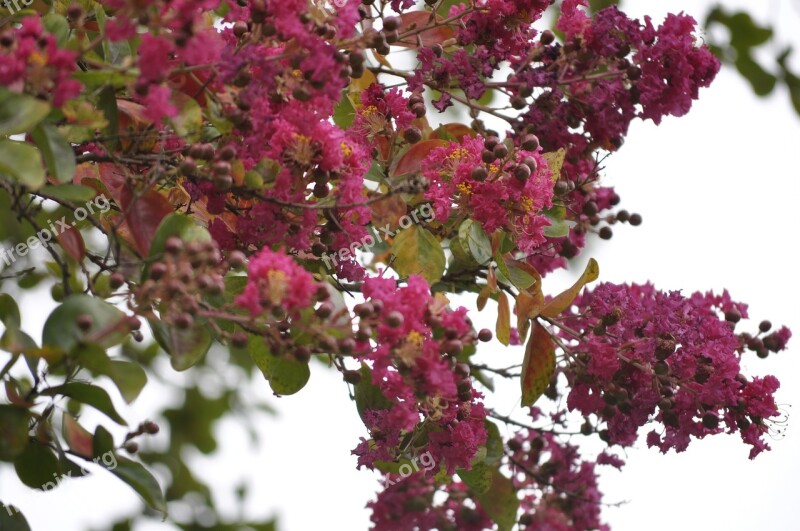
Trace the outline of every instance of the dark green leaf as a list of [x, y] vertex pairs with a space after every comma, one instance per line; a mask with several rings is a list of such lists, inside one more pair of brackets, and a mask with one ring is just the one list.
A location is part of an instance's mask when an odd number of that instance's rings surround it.
[[735, 63], [737, 69], [743, 77], [748, 80], [752, 87], [757, 96], [765, 96], [769, 94], [774, 90], [777, 80], [775, 76], [768, 72], [752, 58], [749, 52], [740, 52], [737, 57]]
[[134, 489], [150, 507], [166, 515], [167, 511], [166, 501], [162, 490], [159, 484], [153, 475], [142, 464], [120, 456], [116, 456], [116, 467], [107, 469]]
[[61, 478], [61, 468], [56, 454], [49, 448], [37, 443], [34, 443], [29, 445], [25, 451], [15, 459], [14, 464], [17, 475], [22, 483], [31, 488], [45, 490], [52, 490], [60, 483], [57, 480]]
[[72, 382], [47, 389], [40, 394], [48, 396], [55, 396], [62, 395], [73, 399], [79, 402], [93, 407], [121, 425], [128, 425], [125, 421], [117, 412], [107, 392], [102, 388], [82, 382]]
[[0, 405], [0, 461], [10, 461], [14, 459], [24, 451], [29, 443], [28, 432], [28, 427], [30, 416], [29, 412], [25, 409], [7, 405]]
[[7, 505], [0, 502], [0, 530], [7, 531], [31, 531], [26, 519], [23, 514], [16, 509], [13, 505]]

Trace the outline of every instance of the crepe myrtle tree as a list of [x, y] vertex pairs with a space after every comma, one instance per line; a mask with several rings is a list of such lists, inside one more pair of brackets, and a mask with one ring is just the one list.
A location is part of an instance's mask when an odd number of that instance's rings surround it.
[[[4, 19], [0, 42], [0, 240], [18, 251], [1, 265], [0, 459], [29, 487], [42, 490], [55, 477], [71, 481], [115, 457], [107, 471], [133, 487], [152, 512], [168, 517], [172, 502], [193, 503], [196, 512], [174, 523], [183, 528], [272, 529], [274, 523], [229, 521], [217, 514], [208, 486], [194, 476], [185, 451], [214, 452], [213, 424], [230, 413], [249, 416], [265, 406], [241, 398], [241, 381], [260, 371], [275, 395], [298, 394], [309, 380], [309, 364], [321, 362], [342, 376], [341, 393], [351, 396], [365, 427], [352, 437], [357, 466], [394, 476], [368, 505], [374, 529], [605, 529], [596, 466], [624, 467], [621, 453], [641, 437], [662, 452], [686, 450], [692, 440], [723, 433], [737, 433], [756, 458], [781, 417], [774, 398], [778, 379], [742, 374], [740, 360], [784, 351], [791, 332], [765, 321], [750, 323], [746, 306], [723, 292], [685, 294], [644, 285], [603, 283], [593, 258], [571, 288], [550, 294], [543, 279], [583, 253], [588, 242], [642, 223], [642, 216], [621, 208], [618, 192], [602, 184], [604, 158], [620, 150], [631, 121], [684, 115], [721, 65], [696, 35], [694, 19], [673, 13], [661, 21], [631, 19], [614, 6], [589, 11], [584, 0], [390, 0], [151, 0], [65, 1], [36, 2]], [[122, 418], [113, 403], [134, 401], [150, 377], [181, 392], [183, 403], [151, 414], [152, 420]], [[509, 419], [493, 410], [491, 377], [517, 381], [525, 414]], [[477, 363], [476, 352], [525, 343], [524, 357], [512, 368]], [[24, 308], [33, 310], [48, 290], [55, 304], [39, 338], [23, 331]], [[0, 528], [27, 529], [25, 517], [4, 498]], [[496, 314], [495, 331], [472, 327], [473, 310]], [[580, 456], [579, 436], [604, 442], [600, 455]], [[446, 296], [455, 293], [477, 296], [476, 309], [453, 306]], [[82, 425], [81, 413], [91, 407], [106, 418], [92, 430]], [[157, 451], [140, 442], [164, 428], [169, 442]], [[78, 217], [79, 207], [102, 197], [109, 206]], [[212, 397], [199, 389], [202, 378], [216, 378], [218, 392]], [[66, 220], [52, 239], [42, 233], [56, 219]], [[219, 376], [233, 366], [238, 382]], [[167, 371], [186, 371], [179, 384]], [[130, 529], [136, 515], [114, 528]]]

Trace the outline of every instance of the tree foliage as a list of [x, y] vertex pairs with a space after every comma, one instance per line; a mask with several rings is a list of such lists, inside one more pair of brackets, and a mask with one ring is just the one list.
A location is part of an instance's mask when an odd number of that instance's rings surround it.
[[[621, 196], [601, 182], [605, 157], [620, 150], [631, 122], [684, 115], [718, 71], [720, 62], [696, 36], [694, 19], [671, 14], [661, 23], [631, 19], [610, 2], [523, 0], [330, 1], [284, 0], [58, 1], [12, 10], [0, 35], [0, 283], [1, 350], [0, 458], [28, 488], [48, 490], [103, 468], [136, 491], [150, 514], [168, 518], [171, 503], [189, 501], [201, 516], [175, 522], [184, 529], [274, 529], [274, 522], [227, 521], [216, 511], [210, 489], [192, 470], [186, 451], [215, 452], [214, 425], [232, 413], [247, 420], [268, 407], [243, 397], [240, 382], [259, 374], [276, 396], [304, 392], [314, 362], [339, 372], [365, 427], [353, 437], [358, 465], [384, 474], [385, 487], [369, 505], [375, 529], [592, 529], [604, 527], [596, 466], [623, 467], [622, 451], [644, 434], [649, 447], [683, 452], [694, 438], [738, 432], [753, 458], [769, 447], [764, 439], [778, 417], [775, 376], [751, 377], [740, 372], [740, 359], [784, 351], [791, 333], [764, 320], [751, 330], [745, 305], [723, 294], [662, 292], [651, 285], [603, 283], [600, 265], [592, 258], [571, 287], [557, 294], [547, 290], [547, 275], [584, 253], [589, 241], [611, 239], [618, 227], [641, 225], [642, 216], [620, 208]], [[780, 78], [759, 67], [750, 52], [771, 37], [743, 14], [716, 9], [706, 22], [731, 29], [731, 45], [712, 48], [749, 78], [758, 94], [768, 94]], [[123, 417], [115, 403], [132, 403], [154, 379], [178, 392], [184, 401], [143, 421]], [[493, 377], [517, 380], [524, 415], [509, 419], [492, 408]], [[506, 368], [476, 362], [478, 350], [526, 344], [520, 363]], [[496, 330], [475, 330], [467, 309], [453, 305], [447, 294], [475, 296], [477, 310], [496, 314]], [[25, 332], [33, 303], [51, 298], [40, 339]], [[604, 452], [583, 458], [570, 432], [604, 441]], [[1, 529], [28, 529], [23, 514], [0, 510]], [[167, 426], [169, 447], [156, 451], [141, 443]], [[82, 418], [88, 409], [103, 415], [92, 428]], [[212, 396], [200, 384], [209, 377], [218, 387]], [[794, 88], [796, 78], [784, 68], [781, 81]], [[555, 15], [553, 29], [541, 29], [549, 13]], [[130, 529], [135, 516], [114, 528]], [[503, 439], [501, 423], [515, 430]], [[233, 367], [236, 379], [218, 376]]]

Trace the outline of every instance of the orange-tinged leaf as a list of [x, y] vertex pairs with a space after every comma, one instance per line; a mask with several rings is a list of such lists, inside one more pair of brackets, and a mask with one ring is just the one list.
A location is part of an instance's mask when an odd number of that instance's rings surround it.
[[[400, 41], [394, 43], [394, 45], [412, 48], [417, 48], [420, 44], [425, 47], [429, 47], [443, 42], [456, 36], [455, 31], [450, 26], [433, 26], [433, 22], [430, 11], [412, 11], [403, 13], [400, 17], [401, 19], [401, 26], [399, 32], [402, 35], [408, 31], [425, 27], [432, 26], [432, 27], [414, 35], [404, 38]], [[437, 15], [436, 22], [440, 22], [443, 19]]]
[[448, 145], [448, 142], [440, 139], [431, 139], [419, 142], [413, 145], [402, 157], [398, 162], [393, 173], [396, 176], [418, 172], [423, 159], [434, 149]]
[[546, 329], [534, 320], [531, 337], [528, 341], [523, 362], [521, 379], [522, 397], [522, 407], [532, 406], [548, 387], [555, 371], [555, 346], [552, 339]]
[[584, 286], [589, 283], [595, 280], [599, 277], [599, 265], [592, 257], [587, 265], [583, 273], [573, 286], [558, 295], [548, 302], [541, 311], [539, 315], [550, 318], [556, 317], [569, 307]]
[[474, 130], [464, 124], [454, 123], [441, 125], [433, 134], [433, 138], [440, 138], [445, 139], [446, 136], [443, 131], [453, 137], [461, 143], [465, 137], [475, 138], [477, 134]]
[[396, 229], [399, 225], [400, 220], [407, 212], [407, 203], [398, 195], [394, 195], [380, 201], [373, 202], [370, 206], [372, 214], [371, 218], [372, 222], [375, 227], [384, 227], [387, 225], [392, 229]]
[[92, 458], [93, 454], [93, 435], [81, 426], [72, 416], [65, 412], [63, 416], [63, 425], [64, 437], [70, 449], [79, 455], [86, 458]]
[[82, 262], [85, 256], [86, 249], [82, 234], [74, 227], [68, 227], [68, 229], [56, 235], [57, 240], [66, 253], [77, 262]]
[[498, 291], [498, 285], [495, 270], [495, 268], [490, 266], [487, 271], [487, 284], [493, 293]]
[[483, 287], [478, 296], [476, 304], [478, 311], [482, 311], [486, 304], [492, 292], [488, 285]]
[[505, 293], [501, 292], [498, 297], [498, 314], [496, 326], [496, 334], [497, 338], [503, 345], [508, 346], [510, 342], [510, 307], [508, 299]]

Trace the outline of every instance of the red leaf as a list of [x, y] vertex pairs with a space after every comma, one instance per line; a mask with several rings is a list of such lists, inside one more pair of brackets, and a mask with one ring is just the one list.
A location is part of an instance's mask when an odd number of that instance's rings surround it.
[[204, 89], [209, 73], [197, 70], [192, 75], [185, 73], [177, 73], [173, 72], [168, 79], [168, 85], [174, 91], [178, 91], [183, 93], [194, 99], [201, 107], [205, 107], [207, 103]]
[[85, 256], [85, 244], [81, 234], [75, 227], [68, 227], [66, 230], [56, 235], [58, 242], [68, 255], [78, 262], [82, 262]]
[[534, 320], [532, 324], [532, 331], [531, 336], [527, 344], [522, 369], [521, 383], [522, 391], [522, 406], [532, 406], [549, 385], [555, 370], [555, 346], [552, 339], [546, 329]]
[[147, 256], [155, 233], [162, 220], [174, 210], [172, 205], [164, 196], [153, 190], [149, 190], [138, 197], [134, 196], [128, 188], [124, 188], [121, 199], [120, 205], [125, 216], [126, 222], [134, 241], [135, 247], [142, 256]]
[[432, 139], [423, 141], [413, 145], [402, 157], [398, 162], [394, 170], [394, 175], [398, 176], [419, 171], [422, 160], [435, 148], [448, 145], [448, 142], [440, 139]]
[[[456, 36], [455, 32], [451, 27], [442, 25], [432, 27], [414, 35], [405, 38], [394, 44], [397, 46], [402, 46], [412, 48], [418, 48], [420, 43], [425, 47], [429, 47], [443, 42]], [[411, 30], [429, 26], [434, 22], [431, 19], [431, 12], [427, 11], [412, 11], [404, 13], [400, 16], [402, 23], [399, 32], [401, 35]], [[437, 15], [436, 22], [440, 22], [443, 19]]]

